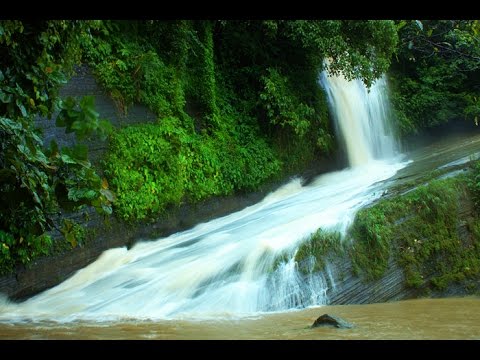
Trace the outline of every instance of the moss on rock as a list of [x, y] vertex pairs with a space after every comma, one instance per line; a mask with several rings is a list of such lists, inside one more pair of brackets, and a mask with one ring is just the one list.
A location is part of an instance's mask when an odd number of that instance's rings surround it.
[[295, 255], [295, 260], [299, 265], [299, 269], [303, 274], [325, 270], [326, 262], [329, 257], [341, 255], [344, 251], [344, 246], [341, 240], [341, 234], [336, 231], [328, 231], [320, 228], [314, 233], [299, 247]]
[[342, 242], [339, 233], [329, 233], [320, 229], [309, 239], [300, 246], [295, 256], [302, 273], [314, 272], [324, 270], [327, 257], [333, 255], [343, 255], [351, 261], [354, 274], [363, 278], [366, 282], [378, 280], [383, 277], [389, 265], [389, 260], [394, 260], [404, 271], [406, 287], [420, 288], [426, 291], [443, 291], [453, 284], [464, 284], [467, 291], [475, 292], [480, 272], [480, 215], [473, 202], [472, 183], [472, 174], [462, 175], [450, 178], [433, 180], [406, 193], [381, 200], [357, 213], [353, 223]]
[[461, 237], [457, 228], [466, 222], [460, 215], [460, 206], [468, 206], [470, 199], [466, 176], [461, 175], [454, 178], [435, 180], [404, 195], [381, 201], [358, 212], [350, 232], [354, 240], [350, 253], [355, 270], [368, 280], [379, 279], [384, 273], [391, 255], [404, 270], [407, 287], [430, 287], [437, 290], [445, 290], [450, 284], [478, 276], [480, 272], [480, 252], [479, 221], [478, 214], [474, 213], [474, 217], [468, 220], [467, 233]]

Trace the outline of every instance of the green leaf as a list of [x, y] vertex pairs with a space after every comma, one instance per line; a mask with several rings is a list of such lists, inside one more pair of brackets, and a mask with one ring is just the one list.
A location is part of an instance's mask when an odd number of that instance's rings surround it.
[[90, 189], [85, 192], [84, 197], [86, 199], [91, 200], [97, 197], [97, 192], [94, 190], [93, 190]]
[[79, 189], [75, 188], [71, 188], [68, 192], [68, 198], [71, 200], [76, 202], [82, 200], [91, 200], [96, 198], [97, 196], [97, 192], [93, 190], [89, 189], [85, 189], [83, 188]]
[[32, 191], [33, 198], [36, 203], [43, 207], [42, 201], [41, 200], [36, 191]]
[[397, 25], [396, 28], [397, 26], [397, 31], [401, 30], [407, 23], [405, 20], [401, 20]]
[[10, 103], [12, 100], [12, 94], [6, 93], [0, 90], [0, 101], [2, 101], [4, 103]]
[[109, 135], [114, 131], [114, 127], [112, 126], [111, 122], [105, 119], [100, 119], [98, 124], [99, 128], [103, 134], [108, 135]]
[[38, 108], [42, 115], [45, 116], [48, 114], [48, 108], [44, 105], [42, 104], [38, 106]]
[[75, 238], [75, 236], [73, 232], [70, 232], [65, 235], [66, 240], [70, 243], [72, 247], [76, 247], [77, 246], [77, 242]]
[[65, 163], [70, 164], [76, 164], [77, 162], [69, 156], [66, 154], [62, 154], [61, 156], [61, 160]]
[[113, 202], [115, 201], [115, 197], [113, 193], [110, 190], [106, 189], [102, 189], [101, 188], [100, 193], [106, 197], [108, 201]]
[[17, 107], [20, 109], [22, 116], [27, 117], [27, 112], [24, 105], [23, 105], [19, 99], [17, 99], [16, 102]]
[[415, 22], [419, 29], [423, 31], [423, 25], [421, 21], [417, 20], [415, 20]]
[[105, 214], [111, 215], [112, 213], [112, 208], [113, 207], [102, 204], [102, 209]]
[[74, 156], [76, 160], [77, 159], [82, 160], [87, 160], [88, 158], [88, 147], [85, 145], [81, 144], [77, 144], [71, 148], [71, 150], [70, 154]]

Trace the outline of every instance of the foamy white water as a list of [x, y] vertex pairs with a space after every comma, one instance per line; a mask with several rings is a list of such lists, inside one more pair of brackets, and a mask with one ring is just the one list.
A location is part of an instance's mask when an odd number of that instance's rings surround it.
[[293, 250], [306, 237], [318, 228], [334, 228], [344, 231], [359, 208], [381, 195], [376, 183], [392, 176], [404, 165], [375, 160], [367, 165], [323, 175], [308, 186], [300, 187], [298, 178], [268, 196], [261, 202], [236, 213], [199, 225], [193, 229], [151, 242], [139, 243], [131, 249], [118, 248], [105, 251], [99, 259], [63, 283], [20, 304], [0, 304], [0, 320], [39, 319], [65, 321], [78, 319], [101, 320], [124, 318], [200, 318], [249, 315], [258, 311], [285, 310], [295, 307], [325, 303], [326, 281], [319, 273], [306, 284], [301, 279], [292, 261], [283, 265], [274, 273], [269, 272], [276, 257], [284, 251]]
[[[341, 132], [347, 132], [345, 139], [351, 157], [352, 168], [322, 175], [307, 186], [302, 186], [302, 179], [296, 179], [269, 195], [261, 202], [236, 213], [201, 224], [192, 229], [155, 241], [139, 243], [131, 249], [119, 248], [106, 251], [94, 262], [63, 283], [20, 304], [0, 302], [0, 321], [41, 320], [69, 321], [78, 319], [98, 321], [130, 318], [151, 319], [239, 317], [266, 311], [281, 311], [312, 305], [325, 304], [328, 286], [334, 286], [332, 273], [313, 274], [306, 278], [300, 276], [292, 257], [299, 244], [320, 227], [345, 232], [358, 209], [381, 195], [380, 182], [394, 175], [405, 164], [393, 159], [394, 143], [383, 130], [375, 134], [379, 127], [372, 124], [385, 105], [381, 85], [369, 94], [355, 82], [350, 84], [339, 78], [325, 79]], [[280, 265], [276, 271], [271, 271], [276, 258], [285, 253], [290, 254], [290, 260]], [[386, 118], [382, 117], [379, 121], [384, 123]], [[362, 103], [362, 111], [357, 110]]]
[[335, 118], [337, 127], [337, 133], [345, 145], [350, 166], [356, 166], [364, 164], [375, 159], [392, 157], [398, 149], [398, 145], [393, 135], [393, 131], [390, 120], [390, 110], [387, 85], [385, 75], [377, 80], [368, 91], [362, 80], [347, 81], [342, 74], [335, 76], [328, 76], [323, 72], [320, 80], [326, 91], [329, 103]]

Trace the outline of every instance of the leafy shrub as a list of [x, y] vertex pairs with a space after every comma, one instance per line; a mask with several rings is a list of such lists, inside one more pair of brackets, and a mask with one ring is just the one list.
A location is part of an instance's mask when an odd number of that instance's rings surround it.
[[138, 220], [152, 217], [161, 213], [170, 205], [179, 205], [183, 200], [198, 201], [213, 195], [227, 195], [236, 190], [253, 189], [279, 171], [280, 166], [273, 153], [265, 143], [258, 139], [244, 147], [240, 146], [235, 140], [227, 135], [215, 136], [188, 134], [181, 126], [180, 120], [172, 117], [162, 119], [158, 124], [145, 124], [126, 127], [112, 136], [109, 153], [105, 161], [105, 173], [108, 177], [117, 197], [115, 205], [119, 216], [129, 220]]

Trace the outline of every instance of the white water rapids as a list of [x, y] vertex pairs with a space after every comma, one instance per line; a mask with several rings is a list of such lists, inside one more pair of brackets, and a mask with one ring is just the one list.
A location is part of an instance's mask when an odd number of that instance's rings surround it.
[[394, 158], [394, 141], [385, 133], [386, 115], [386, 99], [382, 90], [385, 80], [380, 80], [368, 94], [358, 81], [353, 85], [340, 78], [326, 78], [322, 79], [342, 133], [347, 133], [345, 140], [353, 168], [322, 175], [305, 187], [298, 177], [269, 195], [261, 202], [237, 212], [156, 241], [140, 242], [131, 249], [119, 248], [106, 251], [94, 262], [61, 284], [19, 304], [3, 301], [0, 305], [0, 321], [45, 320], [65, 321], [80, 320], [98, 321], [128, 319], [158, 319], [238, 317], [266, 311], [283, 311], [295, 308], [326, 303], [326, 289], [333, 284], [330, 273], [310, 275], [307, 279], [300, 276], [293, 260], [284, 262], [273, 272], [274, 261], [282, 254], [289, 254], [290, 259], [300, 243], [319, 227], [345, 231], [358, 209], [381, 195], [380, 182], [392, 176], [406, 164]]
[[337, 132], [344, 143], [347, 153], [350, 166], [358, 166], [369, 162], [377, 158], [392, 158], [398, 150], [390, 120], [387, 83], [384, 76], [377, 80], [368, 91], [361, 80], [348, 81], [341, 75], [328, 77], [322, 72], [321, 81], [326, 91], [331, 109], [336, 121]]

